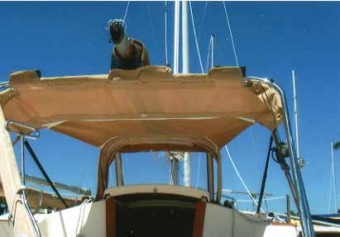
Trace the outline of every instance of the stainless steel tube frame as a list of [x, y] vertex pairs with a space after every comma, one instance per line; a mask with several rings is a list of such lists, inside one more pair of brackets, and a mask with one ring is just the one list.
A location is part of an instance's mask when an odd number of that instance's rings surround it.
[[298, 162], [298, 158], [294, 144], [294, 139], [293, 141], [291, 126], [289, 118], [289, 112], [286, 97], [284, 91], [276, 84], [265, 78], [249, 77], [245, 79], [248, 81], [259, 82], [264, 83], [276, 89], [279, 93], [282, 101], [283, 107], [283, 122], [287, 138], [288, 145], [291, 161], [293, 178], [296, 185], [296, 189], [298, 197], [298, 201], [297, 205], [299, 209], [302, 227], [303, 235], [306, 237], [315, 237], [315, 235], [312, 220], [310, 213], [308, 202], [304, 185], [301, 173]]

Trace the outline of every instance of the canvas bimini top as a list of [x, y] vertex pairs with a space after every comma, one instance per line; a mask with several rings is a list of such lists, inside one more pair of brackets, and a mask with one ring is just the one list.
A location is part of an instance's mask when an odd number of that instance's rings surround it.
[[[44, 78], [34, 71], [26, 71], [14, 73], [10, 76], [9, 88], [0, 92], [0, 103], [4, 117], [0, 114], [3, 138], [2, 143], [5, 149], [1, 149], [3, 155], [8, 156], [1, 174], [3, 181], [4, 189], [7, 200], [13, 200], [21, 188], [20, 176], [15, 163], [14, 152], [10, 149], [12, 144], [4, 127], [6, 120], [27, 125], [9, 128], [24, 133], [29, 125], [39, 129], [50, 129], [72, 137], [102, 149], [98, 170], [97, 198], [102, 198], [108, 182], [108, 166], [112, 160], [114, 152], [160, 150], [171, 150], [202, 151], [209, 152], [220, 162], [219, 150], [226, 144], [252, 124], [258, 123], [272, 130], [276, 129], [283, 117], [287, 131], [289, 151], [292, 159], [291, 165], [294, 181], [289, 185], [296, 196], [296, 205], [300, 207], [303, 233], [314, 236], [310, 213], [296, 154], [293, 145], [287, 115], [283, 109], [283, 93], [277, 86], [255, 78], [245, 78], [242, 67], [227, 67], [213, 68], [206, 74], [172, 75], [168, 67], [147, 66], [134, 70], [112, 70], [108, 75], [72, 76]], [[221, 168], [217, 172], [217, 189], [216, 200], [220, 202], [222, 187]]]
[[127, 151], [178, 149], [195, 150], [210, 150], [216, 153], [227, 143], [252, 124], [257, 122], [272, 130], [278, 126], [281, 118], [282, 104], [278, 92], [265, 84], [245, 81], [242, 68], [238, 67], [223, 67], [211, 69], [208, 74], [172, 75], [169, 67], [147, 66], [134, 70], [112, 70], [109, 75], [73, 76], [41, 78], [35, 71], [24, 71], [11, 74], [10, 79], [10, 88], [0, 93], [0, 101], [6, 120], [11, 120], [30, 125], [39, 129], [46, 128], [65, 134], [97, 147], [101, 147], [110, 140], [124, 141], [123, 149]]

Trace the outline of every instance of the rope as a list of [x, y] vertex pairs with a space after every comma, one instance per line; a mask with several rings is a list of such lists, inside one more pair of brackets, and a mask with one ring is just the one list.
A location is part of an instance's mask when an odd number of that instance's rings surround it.
[[127, 15], [130, 3], [130, 1], [128, 1], [125, 12], [123, 20], [125, 21], [123, 22], [125, 22]]
[[254, 197], [252, 195], [245, 183], [236, 166], [232, 158], [228, 148], [229, 147], [225, 146], [225, 149], [229, 158], [230, 161], [236, 173], [242, 184], [249, 196], [256, 205], [258, 205], [258, 203]]
[[193, 29], [195, 40], [196, 48], [197, 52], [200, 65], [201, 71], [203, 73], [204, 73], [204, 69], [203, 66], [200, 52], [199, 47], [198, 41], [196, 33], [195, 23], [192, 9], [191, 2], [190, 0], [189, 3], [189, 4], [191, 16]]
[[238, 67], [239, 65], [238, 59], [235, 46], [232, 32], [230, 24], [229, 19], [228, 13], [225, 5], [225, 3], [223, 0], [224, 11], [225, 9], [225, 14], [226, 18], [229, 31], [231, 37], [231, 41], [232, 45], [235, 58], [236, 64]]
[[165, 37], [164, 41], [165, 49], [165, 59], [166, 65], [169, 65], [168, 56], [168, 46], [167, 37], [168, 39], [167, 33], [168, 29], [167, 28], [168, 23], [167, 25], [167, 16], [168, 18], [167, 13], [168, 10], [167, 5], [167, 1], [165, 1], [165, 24], [164, 22], [165, 26], [164, 25], [165, 33]]

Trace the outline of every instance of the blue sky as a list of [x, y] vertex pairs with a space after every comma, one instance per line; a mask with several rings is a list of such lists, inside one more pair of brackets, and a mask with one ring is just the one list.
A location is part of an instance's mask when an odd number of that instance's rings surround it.
[[[292, 106], [292, 94], [291, 69], [296, 71], [299, 97], [301, 142], [302, 152], [308, 165], [302, 170], [311, 207], [312, 213], [327, 213], [328, 209], [331, 164], [330, 142], [340, 140], [339, 116], [340, 112], [340, 31], [340, 2], [335, 2], [226, 2], [240, 66], [247, 66], [247, 75], [273, 78], [287, 93], [288, 99]], [[108, 43], [108, 34], [105, 28], [108, 20], [114, 18], [123, 18], [128, 2], [0, 2], [0, 81], [7, 81], [10, 73], [17, 70], [40, 69], [43, 76], [54, 76], [92, 74], [106, 74], [109, 69], [112, 45]], [[57, 134], [48, 135], [43, 131], [41, 139], [32, 143], [53, 180], [64, 182], [71, 181], [74, 185], [95, 186], [96, 169], [98, 152], [95, 148], [81, 145], [74, 146], [74, 140], [67, 138], [59, 142]], [[148, 48], [152, 64], [165, 65], [164, 26], [164, 2], [130, 2], [126, 20], [129, 34], [145, 43]], [[211, 32], [216, 35], [215, 65], [235, 65], [235, 61], [222, 3], [218, 2], [193, 2], [192, 4], [199, 43], [204, 66]], [[268, 134], [262, 134], [256, 126], [245, 132], [243, 138], [230, 144], [230, 150], [239, 169], [250, 189], [254, 191], [259, 190], [268, 141]], [[288, 190], [279, 168], [272, 161], [267, 191], [278, 196], [284, 195]], [[243, 190], [227, 159], [224, 162], [224, 188]], [[168, 44], [169, 60], [172, 65], [173, 19], [173, 4], [169, 1], [168, 6]], [[192, 31], [190, 35], [190, 72], [200, 72]], [[72, 178], [75, 169], [80, 167], [77, 159], [81, 160], [81, 170], [78, 178]], [[32, 174], [40, 175], [32, 163], [28, 163]], [[335, 152], [338, 171], [340, 166], [340, 151]], [[56, 143], [66, 147], [62, 150], [57, 148]], [[278, 203], [273, 206], [282, 209]], [[337, 175], [340, 184], [340, 171]], [[340, 194], [340, 185], [337, 189]]]

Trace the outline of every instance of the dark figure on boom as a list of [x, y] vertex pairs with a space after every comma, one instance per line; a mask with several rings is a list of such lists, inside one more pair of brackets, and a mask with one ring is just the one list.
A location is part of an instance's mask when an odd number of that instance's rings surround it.
[[147, 50], [143, 43], [135, 39], [130, 38], [127, 33], [124, 27], [124, 20], [111, 20], [108, 22], [108, 26], [111, 38], [110, 41], [114, 43], [114, 46], [111, 58], [111, 69], [135, 69], [143, 66], [150, 65], [150, 62]]

